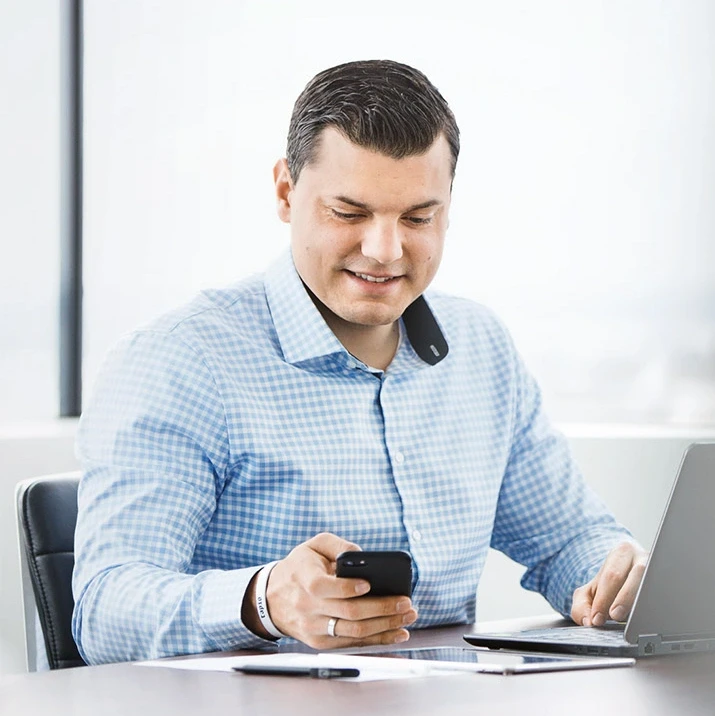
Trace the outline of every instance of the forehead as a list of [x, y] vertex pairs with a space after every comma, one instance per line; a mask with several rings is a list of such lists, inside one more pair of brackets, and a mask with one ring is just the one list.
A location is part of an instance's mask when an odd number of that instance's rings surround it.
[[313, 161], [304, 167], [297, 184], [304, 183], [320, 191], [330, 190], [334, 194], [349, 194], [356, 191], [381, 194], [413, 192], [430, 195], [426, 199], [432, 199], [434, 195], [448, 194], [451, 187], [451, 153], [446, 138], [441, 133], [426, 152], [397, 159], [353, 143], [338, 130], [331, 126], [322, 131], [316, 146]]

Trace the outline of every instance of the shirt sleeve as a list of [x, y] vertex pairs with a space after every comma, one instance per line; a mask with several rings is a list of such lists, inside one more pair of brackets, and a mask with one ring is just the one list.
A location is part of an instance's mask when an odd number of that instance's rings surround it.
[[210, 522], [225, 481], [230, 455], [224, 408], [214, 380], [200, 356], [172, 334], [146, 331], [129, 336], [110, 354], [97, 381], [91, 402], [80, 421], [76, 450], [85, 470], [79, 488], [75, 549], [73, 634], [81, 655], [89, 663], [135, 660], [182, 654], [253, 647], [269, 643], [251, 632], [240, 620], [242, 600], [250, 580], [262, 565], [241, 569], [188, 573], [197, 542]]
[[622, 542], [635, 542], [634, 538], [615, 518], [602, 501], [586, 483], [574, 460], [566, 438], [550, 424], [544, 412], [538, 385], [515, 352], [515, 426], [510, 455], [499, 495], [491, 546], [527, 567], [521, 581], [523, 588], [540, 592], [557, 611], [566, 617], [570, 614], [573, 591], [593, 578], [611, 549]]

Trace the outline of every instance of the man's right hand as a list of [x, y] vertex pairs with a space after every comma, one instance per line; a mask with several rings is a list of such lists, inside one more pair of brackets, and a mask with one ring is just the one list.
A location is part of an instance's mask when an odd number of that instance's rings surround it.
[[[376, 597], [364, 596], [369, 590], [369, 583], [361, 579], [335, 577], [335, 561], [340, 552], [361, 549], [356, 545], [330, 533], [321, 533], [296, 547], [273, 568], [268, 581], [266, 598], [271, 619], [280, 631], [316, 649], [327, 649], [404, 642], [410, 637], [406, 628], [416, 620], [417, 613], [407, 596]], [[330, 618], [338, 619], [334, 626], [335, 637], [327, 634]]]

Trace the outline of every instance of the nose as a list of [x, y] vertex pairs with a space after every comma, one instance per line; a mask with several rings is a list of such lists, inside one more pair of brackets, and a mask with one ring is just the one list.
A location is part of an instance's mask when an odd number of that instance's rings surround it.
[[397, 224], [387, 221], [375, 223], [366, 229], [361, 245], [361, 253], [367, 258], [382, 264], [388, 264], [400, 259], [403, 254], [401, 233]]

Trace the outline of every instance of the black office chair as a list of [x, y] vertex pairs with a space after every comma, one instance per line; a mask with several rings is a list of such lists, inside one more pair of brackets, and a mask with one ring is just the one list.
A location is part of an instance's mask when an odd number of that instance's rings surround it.
[[77, 493], [80, 473], [73, 472], [28, 479], [19, 483], [16, 489], [16, 505], [19, 533], [21, 567], [22, 571], [26, 643], [28, 654], [28, 669], [36, 671], [38, 662], [36, 651], [37, 643], [35, 609], [39, 618], [50, 670], [86, 665], [79, 653], [71, 633], [71, 621], [74, 604], [71, 582], [74, 565], [74, 534], [77, 517]]

